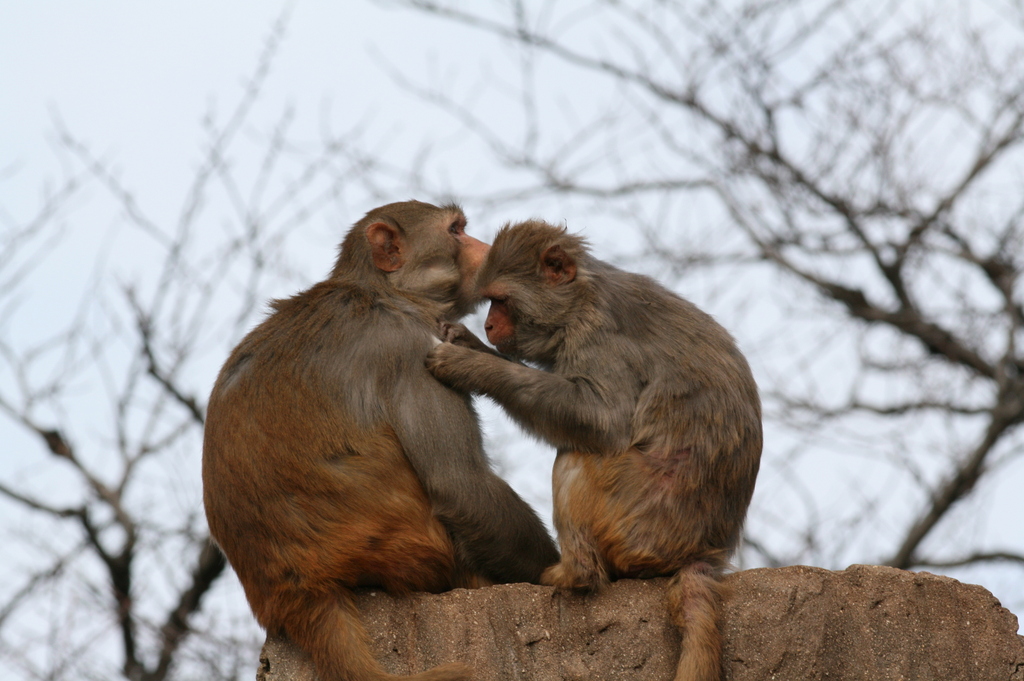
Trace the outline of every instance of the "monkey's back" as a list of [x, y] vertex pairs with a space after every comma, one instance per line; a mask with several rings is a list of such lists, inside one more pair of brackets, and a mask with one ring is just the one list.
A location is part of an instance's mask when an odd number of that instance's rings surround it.
[[448, 586], [454, 562], [452, 544], [443, 526], [433, 516], [430, 503], [384, 414], [372, 420], [362, 407], [379, 402], [375, 398], [393, 367], [363, 355], [374, 350], [364, 339], [364, 324], [380, 323], [376, 316], [393, 314], [394, 310], [380, 309], [367, 293], [326, 281], [291, 299], [275, 303], [275, 312], [244, 339], [225, 363], [211, 396], [205, 430], [203, 463], [204, 501], [211, 532], [238, 573], [257, 618], [265, 626], [272, 626], [288, 605], [290, 589], [327, 594], [338, 587], [377, 584], [394, 591], [439, 590]]

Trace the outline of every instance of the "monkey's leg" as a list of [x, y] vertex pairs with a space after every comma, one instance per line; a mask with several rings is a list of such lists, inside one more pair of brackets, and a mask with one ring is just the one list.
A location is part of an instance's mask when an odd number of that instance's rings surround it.
[[310, 653], [321, 681], [466, 681], [471, 678], [471, 670], [464, 665], [456, 663], [439, 666], [418, 674], [407, 676], [388, 675], [373, 657], [367, 643], [367, 638], [351, 593], [345, 589], [329, 596], [304, 592], [295, 598], [284, 627], [285, 632], [299, 647]]
[[722, 599], [726, 594], [726, 589], [717, 577], [716, 571], [709, 563], [697, 562], [683, 568], [672, 577], [667, 588], [669, 611], [674, 624], [678, 627], [682, 635], [682, 650], [674, 681], [719, 681], [721, 677], [721, 636], [718, 625]]
[[561, 561], [546, 569], [540, 579], [541, 583], [561, 589], [594, 590], [609, 582], [608, 570], [604, 559], [600, 553], [592, 529], [592, 523], [602, 515], [603, 496], [594, 486], [593, 466], [595, 455], [579, 454], [572, 452], [560, 452], [557, 457], [553, 470], [553, 487], [554, 519], [561, 551]]

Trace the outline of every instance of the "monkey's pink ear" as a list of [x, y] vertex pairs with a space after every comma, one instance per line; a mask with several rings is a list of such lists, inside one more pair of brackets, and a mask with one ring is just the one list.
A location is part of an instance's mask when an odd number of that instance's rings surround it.
[[570, 282], [575, 279], [577, 270], [575, 261], [561, 246], [556, 244], [549, 247], [542, 253], [541, 258], [544, 273], [549, 283], [556, 285]]
[[376, 267], [385, 272], [393, 272], [401, 268], [405, 261], [402, 251], [404, 245], [398, 231], [392, 226], [382, 222], [376, 222], [366, 227], [366, 235], [370, 245], [373, 262]]

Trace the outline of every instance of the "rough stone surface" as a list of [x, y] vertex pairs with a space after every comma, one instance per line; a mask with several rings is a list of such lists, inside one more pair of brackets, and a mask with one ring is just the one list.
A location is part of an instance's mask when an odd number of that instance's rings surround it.
[[[811, 680], [874, 681], [1024, 681], [1024, 638], [1017, 635], [1017, 619], [983, 588], [938, 576], [873, 566], [854, 566], [841, 572], [801, 566], [784, 568], [747, 570], [727, 577], [733, 592], [724, 607], [725, 681]], [[360, 594], [359, 604], [375, 655], [390, 673], [409, 674], [446, 662], [461, 661], [475, 667], [475, 679], [550, 681], [594, 679], [659, 681], [672, 679], [681, 639], [668, 620], [664, 602], [665, 580], [621, 580], [597, 596], [556, 595], [550, 587], [519, 584], [396, 599], [378, 591]], [[268, 639], [261, 657], [259, 681], [317, 681], [308, 657], [287, 641]]]

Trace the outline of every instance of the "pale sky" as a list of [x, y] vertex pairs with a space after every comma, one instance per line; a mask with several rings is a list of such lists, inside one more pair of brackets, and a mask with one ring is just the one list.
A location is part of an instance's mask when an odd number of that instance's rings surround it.
[[[286, 5], [262, 0], [202, 2], [196, 0], [152, 1], [10, 0], [0, 6], [0, 210], [0, 219], [17, 225], [35, 214], [46, 182], [61, 178], [62, 168], [53, 140], [56, 119], [123, 175], [151, 211], [174, 214], [201, 152], [203, 116], [211, 111], [222, 117], [235, 101], [247, 75], [253, 71], [264, 40]], [[334, 125], [366, 124], [370, 145], [406, 159], [425, 139], [457, 129], [452, 121], [402, 90], [380, 66], [381, 57], [416, 77], [451, 81], [458, 90], [488, 68], [505, 69], [484, 35], [408, 12], [384, 9], [363, 0], [335, 2], [293, 1], [287, 33], [253, 123], [267, 129], [286, 107], [294, 106], [298, 128], [314, 139], [327, 110]], [[519, 435], [512, 425], [485, 409], [485, 425], [502, 446], [508, 479], [547, 518], [550, 514], [550, 449]], [[70, 259], [54, 274], [46, 291], [38, 289], [40, 318], [60, 315], [75, 308], [68, 294], [87, 277], [88, 264]], [[334, 250], [330, 225], [315, 223], [307, 236], [309, 283], [325, 274]], [[1019, 494], [1002, 488], [978, 525], [1019, 513]], [[985, 584], [1006, 602], [1024, 603], [1021, 588], [999, 578]], [[631, 239], [630, 235], [591, 235], [602, 258]], [[456, 183], [470, 181], [480, 159], [467, 156]], [[18, 452], [0, 444], [0, 466], [20, 465]], [[1001, 536], [1024, 545], [1024, 524], [1017, 522]], [[355, 202], [345, 219], [353, 221], [372, 205]], [[0, 443], [11, 431], [0, 415]], [[487, 224], [476, 235], [487, 238], [497, 224]], [[90, 196], [81, 199], [82, 210], [89, 210]], [[499, 215], [501, 219], [526, 218], [530, 215]], [[567, 216], [543, 215], [556, 222]], [[566, 89], [583, 86], [566, 82]]]

